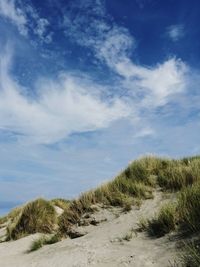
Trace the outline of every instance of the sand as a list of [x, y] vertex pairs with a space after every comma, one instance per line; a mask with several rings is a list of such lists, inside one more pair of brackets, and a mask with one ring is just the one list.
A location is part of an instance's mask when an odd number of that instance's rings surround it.
[[[151, 238], [145, 233], [140, 233], [135, 231], [138, 227], [138, 223], [141, 217], [151, 218], [159, 208], [161, 204], [165, 201], [161, 193], [157, 192], [154, 199], [144, 201], [140, 209], [134, 207], [130, 212], [121, 214], [117, 209], [107, 210], [109, 209], [102, 209], [94, 215], [97, 220], [107, 220], [95, 226], [92, 225], [81, 228], [88, 232], [85, 236], [74, 239], [67, 239], [52, 245], [47, 245], [37, 251], [31, 253], [27, 253], [32, 241], [40, 236], [39, 234], [29, 236], [16, 241], [5, 242], [0, 244], [0, 267], [83, 267], [87, 266], [104, 267], [132, 266], [137, 267], [165, 267], [172, 266], [171, 264], [174, 260], [176, 252], [175, 245], [175, 241], [170, 241], [168, 236], [160, 238]], [[124, 237], [131, 232], [133, 233], [130, 241], [124, 240]], [[5, 229], [1, 229], [2, 233]]]

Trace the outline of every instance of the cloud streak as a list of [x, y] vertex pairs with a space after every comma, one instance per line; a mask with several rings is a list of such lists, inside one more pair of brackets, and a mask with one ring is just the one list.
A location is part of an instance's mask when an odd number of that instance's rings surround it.
[[25, 13], [20, 9], [16, 7], [16, 3], [15, 0], [0, 0], [0, 15], [8, 19], [15, 25], [16, 25], [21, 35], [27, 36], [28, 32], [27, 25], [27, 18]]
[[52, 41], [52, 37], [53, 33], [48, 30], [49, 25], [49, 21], [45, 18], [41, 18], [36, 10], [29, 4], [23, 5], [24, 4], [20, 1], [12, 0], [0, 0], [0, 16], [6, 19], [16, 26], [18, 30], [21, 35], [27, 37], [32, 33], [39, 38], [39, 40], [46, 43], [50, 43]]
[[176, 42], [180, 40], [180, 39], [184, 37], [185, 33], [184, 30], [184, 26], [180, 24], [176, 24], [178, 25], [172, 25], [167, 28], [166, 33], [169, 38], [174, 42]]
[[[85, 46], [93, 51], [95, 57], [101, 62], [105, 64], [115, 73], [121, 77], [122, 94], [127, 94], [127, 96], [132, 98], [132, 101], [140, 102], [139, 110], [143, 105], [150, 108], [164, 106], [175, 94], [183, 93], [186, 88], [186, 79], [189, 68], [181, 59], [177, 59], [174, 57], [167, 59], [163, 63], [159, 63], [154, 66], [143, 66], [135, 64], [131, 54], [134, 48], [135, 41], [133, 37], [126, 28], [119, 26], [113, 22], [111, 18], [106, 15], [104, 1], [97, 1], [98, 7], [94, 14], [89, 13], [86, 17], [84, 11], [86, 7], [83, 1], [79, 1], [75, 1], [75, 3], [83, 3], [80, 5], [72, 6], [70, 10], [64, 16], [64, 26], [66, 27], [65, 34], [70, 37], [81, 46]], [[171, 29], [174, 33], [174, 38], [180, 37], [181, 35], [182, 28], [178, 26]], [[87, 5], [93, 6], [92, 2], [88, 0]], [[95, 21], [92, 20], [92, 15], [95, 15]]]
[[[171, 58], [154, 66], [143, 66], [135, 64], [130, 54], [134, 48], [134, 39], [126, 28], [116, 25], [109, 16], [106, 15], [106, 11], [102, 1], [96, 0], [96, 5], [90, 0], [84, 1], [74, 1], [68, 13], [64, 15], [63, 23], [65, 34], [80, 45], [88, 48], [93, 51], [94, 55], [102, 64], [106, 64], [114, 74], [118, 76], [118, 87], [112, 98], [106, 98], [110, 91], [115, 92], [115, 83], [108, 86], [102, 85], [92, 80], [83, 73], [73, 74], [66, 71], [58, 75], [55, 80], [48, 78], [37, 81], [35, 88], [36, 95], [33, 99], [26, 94], [31, 90], [28, 88], [24, 88], [13, 79], [9, 71], [11, 64], [10, 51], [7, 51], [1, 58], [1, 79], [0, 84], [1, 88], [0, 97], [0, 128], [4, 130], [13, 131], [17, 135], [18, 139], [28, 140], [36, 143], [49, 144], [61, 141], [73, 133], [80, 133], [88, 131], [94, 131], [108, 127], [115, 121], [123, 118], [127, 118], [137, 124], [147, 115], [159, 107], [164, 107], [178, 96], [185, 93], [189, 68], [181, 59]], [[45, 20], [41, 21], [38, 16], [30, 6], [27, 10], [41, 25], [34, 29], [41, 39], [49, 22]], [[87, 17], [84, 12], [87, 6]], [[96, 19], [91, 23], [93, 16]], [[145, 132], [141, 129], [141, 135]]]
[[95, 92], [95, 84], [83, 77], [75, 76], [67, 73], [63, 73], [54, 81], [50, 79], [46, 79], [37, 83], [37, 95], [34, 99], [27, 96], [28, 90], [16, 82], [9, 73], [10, 61], [9, 52], [1, 58], [0, 71], [1, 75], [0, 84], [0, 128], [3, 130], [13, 131], [20, 138], [31, 140], [33, 142], [47, 144], [57, 142], [67, 137], [72, 133], [77, 132], [93, 131], [107, 127], [114, 121], [127, 116], [130, 113], [128, 107], [119, 99], [112, 99], [102, 101], [100, 92]]

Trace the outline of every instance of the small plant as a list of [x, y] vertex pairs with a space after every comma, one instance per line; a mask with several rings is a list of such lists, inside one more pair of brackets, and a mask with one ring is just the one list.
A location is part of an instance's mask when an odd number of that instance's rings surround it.
[[55, 234], [45, 239], [44, 245], [45, 244], [46, 245], [50, 245], [58, 242], [61, 241], [61, 235], [57, 233], [58, 234]]
[[3, 216], [5, 217], [0, 217], [0, 225], [1, 225], [8, 221], [8, 216]]
[[132, 231], [128, 233], [127, 233], [122, 239], [126, 241], [130, 241], [132, 239], [133, 235]]
[[44, 237], [42, 237], [32, 242], [31, 246], [28, 252], [32, 252], [37, 250], [41, 248], [44, 244]]
[[[150, 235], [158, 237], [160, 237], [170, 232], [171, 231], [175, 230], [177, 222], [177, 216], [176, 209], [176, 205], [172, 203], [168, 203], [170, 204], [165, 204], [160, 210], [157, 216], [150, 220], [148, 220], [147, 227], [147, 229]], [[145, 228], [147, 224], [143, 224], [144, 229]]]
[[71, 231], [72, 226], [79, 223], [81, 217], [81, 213], [77, 211], [74, 207], [75, 206], [71, 206], [66, 210], [65, 210], [61, 216], [58, 219], [59, 230], [61, 234], [66, 235]]
[[61, 240], [61, 236], [57, 234], [55, 234], [49, 237], [43, 236], [32, 242], [31, 246], [28, 252], [32, 252], [37, 250], [44, 246], [45, 245], [49, 245], [59, 242]]
[[180, 258], [181, 262], [182, 262], [184, 267], [199, 267], [200, 265], [200, 241], [198, 240], [196, 241], [194, 241], [187, 244], [185, 242], [183, 252], [181, 253]]
[[126, 203], [124, 203], [123, 211], [125, 212], [127, 212], [131, 211], [132, 207], [132, 201], [128, 201], [128, 199]]
[[148, 230], [149, 222], [148, 220], [144, 218], [140, 218], [138, 225], [137, 223], [138, 227], [137, 231], [142, 232]]
[[185, 230], [193, 232], [197, 232], [200, 231], [200, 225], [199, 221], [200, 215], [200, 183], [196, 183], [190, 187], [188, 187], [181, 191], [179, 196], [178, 199], [178, 208], [181, 222]]
[[133, 235], [134, 232], [135, 234], [135, 231], [132, 227], [123, 237], [116, 239], [121, 242], [126, 241], [130, 241], [132, 239]]
[[68, 208], [70, 203], [70, 201], [65, 199], [59, 198], [51, 200], [51, 204], [57, 206], [62, 209], [64, 210]]

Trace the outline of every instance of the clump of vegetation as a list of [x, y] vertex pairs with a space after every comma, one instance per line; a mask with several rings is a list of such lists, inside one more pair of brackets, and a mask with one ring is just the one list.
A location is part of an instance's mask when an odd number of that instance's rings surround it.
[[152, 195], [153, 190], [150, 186], [140, 181], [137, 182], [128, 178], [122, 174], [117, 177], [112, 181], [104, 185], [103, 185], [96, 189], [85, 193], [80, 196], [77, 200], [71, 201], [69, 206], [59, 218], [59, 228], [62, 233], [66, 233], [70, 231], [71, 227], [75, 224], [79, 223], [79, 221], [82, 215], [87, 212], [92, 212], [94, 208], [92, 207], [96, 204], [101, 204], [113, 206], [117, 206], [122, 207], [123, 211], [127, 211], [131, 210], [131, 205], [137, 202], [138, 204], [140, 199], [144, 199], [153, 198], [153, 193]]
[[69, 207], [69, 209], [65, 210], [61, 216], [58, 219], [59, 230], [62, 235], [68, 235], [68, 234], [71, 230], [72, 226], [78, 224], [80, 220], [81, 216], [81, 215], [77, 210], [73, 210], [73, 207]]
[[176, 209], [177, 210], [176, 204], [172, 203], [168, 203], [164, 205], [163, 205], [157, 215], [151, 219], [147, 219], [141, 218], [139, 223], [138, 224], [138, 231], [147, 231], [151, 236], [160, 237], [176, 229], [176, 228], [178, 220]]
[[[124, 203], [123, 211], [125, 212], [127, 212], [131, 211], [133, 203], [134, 202], [130, 199], [129, 201], [128, 199], [126, 203]], [[134, 205], [136, 203], [135, 201]]]
[[38, 239], [33, 241], [29, 250], [28, 251], [28, 252], [32, 252], [37, 250], [41, 248], [44, 244], [44, 237], [42, 237]]
[[47, 201], [43, 199], [38, 199], [36, 200], [31, 202], [24, 206], [21, 210], [17, 212], [17, 214], [8, 226], [7, 229], [7, 239], [17, 239], [28, 234], [31, 234], [39, 232], [42, 233], [51, 233], [54, 229], [56, 222], [57, 218], [56, 217], [56, 213], [54, 207]]
[[193, 239], [195, 235], [195, 240], [185, 244], [183, 251], [181, 255], [181, 259], [183, 263], [183, 266], [188, 267], [195, 267], [200, 266], [200, 220], [199, 222], [200, 214], [200, 183], [195, 183], [197, 184], [194, 184], [190, 187], [184, 188], [180, 193], [178, 198], [178, 202], [180, 221], [181, 230], [185, 231], [188, 233], [186, 234], [191, 234], [191, 239]]
[[31, 246], [28, 252], [32, 252], [37, 250], [44, 246], [45, 245], [49, 245], [59, 242], [61, 240], [61, 236], [57, 234], [55, 234], [49, 237], [43, 236], [39, 238], [32, 242]]
[[187, 267], [199, 267], [200, 265], [200, 240], [195, 240], [197, 241], [194, 241], [187, 243], [184, 244], [184, 248], [183, 251], [180, 256], [180, 261], [181, 259], [182, 266]]
[[60, 208], [64, 210], [68, 208], [70, 203], [70, 200], [68, 200], [61, 198], [55, 198], [57, 199], [53, 199], [50, 201], [52, 205], [58, 206]]
[[141, 217], [143, 218], [140, 218], [138, 225], [137, 223], [138, 226], [137, 231], [140, 232], [147, 231], [149, 226], [149, 220], [145, 218]]
[[160, 172], [158, 176], [158, 181], [159, 185], [165, 189], [168, 189], [176, 191], [181, 189], [196, 182], [200, 177], [200, 171], [199, 173], [200, 165], [200, 161], [196, 159], [189, 163], [190, 164], [185, 164], [185, 161], [180, 161], [172, 162], [168, 165], [166, 169], [161, 171]]
[[11, 222], [18, 216], [22, 209], [22, 207], [17, 207], [13, 209], [5, 216], [1, 217], [0, 218], [0, 225], [2, 224]]
[[[122, 208], [122, 211], [130, 211], [133, 205], [140, 203], [144, 199], [152, 198], [154, 189], [158, 187], [165, 191], [180, 191], [178, 196], [177, 203], [169, 203], [163, 206], [158, 213], [153, 219], [140, 221], [140, 230], [146, 230], [152, 235], [159, 237], [168, 233], [176, 229], [183, 229], [198, 236], [200, 231], [200, 225], [199, 221], [200, 215], [200, 156], [192, 157], [176, 160], [151, 156], [147, 156], [133, 162], [113, 180], [95, 189], [85, 193], [75, 200], [70, 201], [63, 199], [55, 199], [48, 201], [41, 199], [31, 202], [23, 207], [15, 209], [5, 217], [0, 219], [0, 225], [7, 221], [9, 222], [7, 229], [8, 235], [8, 239], [16, 239], [22, 236], [38, 232], [45, 233], [53, 233], [56, 231], [61, 235], [69, 235], [73, 226], [79, 224], [82, 216], [86, 213], [93, 212], [98, 205], [105, 206], [117, 206]], [[200, 251], [197, 243], [189, 245], [187, 249], [188, 255], [188, 262], [184, 257], [185, 266], [199, 266]], [[49, 242], [57, 242], [57, 236], [53, 236], [52, 240], [44, 238], [35, 241], [32, 248], [33, 251]], [[64, 211], [61, 215], [57, 217], [54, 206], [61, 207]], [[132, 233], [128, 233], [123, 240], [130, 240]]]
[[[60, 217], [59, 220], [59, 228], [62, 233], [67, 233], [73, 225], [79, 223], [80, 218], [84, 213], [93, 211], [94, 205], [99, 204], [122, 207], [123, 211], [127, 211], [131, 210], [131, 206], [137, 202], [138, 204], [140, 199], [147, 199], [153, 197], [153, 189], [151, 185], [149, 185], [153, 183], [152, 175], [149, 175], [149, 182], [145, 182], [145, 178], [136, 180], [126, 175], [126, 170], [119, 175], [112, 181], [97, 188], [81, 195], [77, 200], [71, 201], [68, 207]], [[151, 161], [150, 157], [148, 160], [143, 160], [147, 163]], [[154, 163], [155, 159], [151, 159]]]
[[124, 235], [122, 239], [126, 241], [130, 241], [131, 240], [133, 236], [133, 232], [131, 231], [129, 232], [128, 233]]
[[125, 170], [124, 172], [127, 178], [131, 179], [138, 182], [138, 181], [142, 182], [147, 185], [154, 186], [156, 186], [156, 178], [160, 171], [160, 170], [164, 168], [170, 164], [171, 160], [158, 158], [156, 157], [151, 156], [147, 156], [142, 158], [138, 160], [133, 161]]
[[[160, 237], [176, 229], [177, 220], [176, 205], [172, 203], [167, 203], [169, 204], [165, 204], [160, 210], [156, 217], [155, 217], [151, 220], [149, 220], [146, 227], [147, 227], [149, 234], [158, 237]], [[143, 227], [145, 227], [144, 224]]]
[[[199, 221], [200, 215], [200, 183], [198, 180], [198, 169], [193, 168], [191, 172], [194, 178], [196, 174], [197, 180], [192, 185], [184, 186], [178, 194], [177, 202], [176, 204], [170, 203], [161, 208], [157, 216], [151, 220], [145, 220], [141, 221], [140, 228], [142, 230], [147, 230], [151, 234], [157, 237], [163, 236], [173, 230], [177, 229], [182, 232], [184, 237], [185, 232], [189, 238], [191, 234], [191, 237], [193, 241], [185, 242], [183, 248], [183, 252], [180, 257], [182, 266], [189, 267], [195, 267], [200, 266], [200, 225]], [[187, 163], [193, 166], [197, 166], [196, 160], [199, 160], [195, 158], [193, 163]]]
[[0, 217], [0, 225], [1, 225], [8, 221], [8, 216], [2, 216], [4, 217]]
[[180, 218], [182, 225], [186, 231], [196, 232], [195, 233], [200, 231], [200, 220], [199, 222], [200, 216], [200, 183], [196, 183], [198, 184], [195, 184], [190, 187], [188, 187], [181, 191], [178, 199], [178, 203]]

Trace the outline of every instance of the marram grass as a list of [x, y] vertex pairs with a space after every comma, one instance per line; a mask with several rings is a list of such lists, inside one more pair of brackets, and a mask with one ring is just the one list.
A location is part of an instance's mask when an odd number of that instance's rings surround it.
[[53, 234], [55, 235], [48, 236], [44, 236], [40, 237], [32, 242], [32, 243], [29, 250], [28, 251], [28, 252], [32, 252], [37, 250], [44, 246], [45, 245], [49, 245], [59, 242], [61, 240], [61, 236], [57, 234]]
[[[154, 190], [158, 187], [165, 191], [178, 192], [177, 204], [169, 203], [163, 206], [155, 217], [150, 220], [143, 221], [141, 228], [148, 230], [153, 235], [159, 237], [177, 229], [183, 229], [190, 233], [196, 233], [198, 238], [200, 227], [200, 221], [199, 223], [200, 214], [200, 156], [190, 157], [178, 160], [148, 156], [134, 161], [113, 180], [93, 190], [82, 194], [79, 198], [70, 201], [62, 199], [55, 199], [51, 201], [47, 201], [43, 199], [38, 199], [12, 211], [6, 216], [0, 219], [0, 225], [9, 220], [7, 229], [8, 235], [8, 239], [17, 239], [23, 236], [37, 232], [46, 233], [56, 233], [59, 235], [67, 235], [70, 231], [74, 224], [78, 224], [83, 214], [94, 211], [97, 204], [103, 206], [117, 206], [122, 208], [122, 211], [128, 212], [135, 203], [140, 203], [144, 199], [152, 198]], [[200, 253], [198, 247], [192, 247], [191, 246], [190, 263], [194, 257], [194, 262], [198, 262]], [[65, 211], [58, 217], [53, 205], [58, 206]], [[34, 243], [35, 248], [43, 246], [45, 241], [39, 240]], [[190, 266], [186, 264], [186, 259], [184, 266]], [[191, 265], [192, 267], [200, 265]]]
[[7, 233], [8, 239], [17, 239], [23, 236], [39, 232], [40, 233], [51, 233], [54, 229], [56, 222], [57, 218], [56, 217], [56, 213], [54, 207], [47, 201], [43, 199], [38, 199], [36, 200], [31, 202], [25, 205], [7, 227]]

